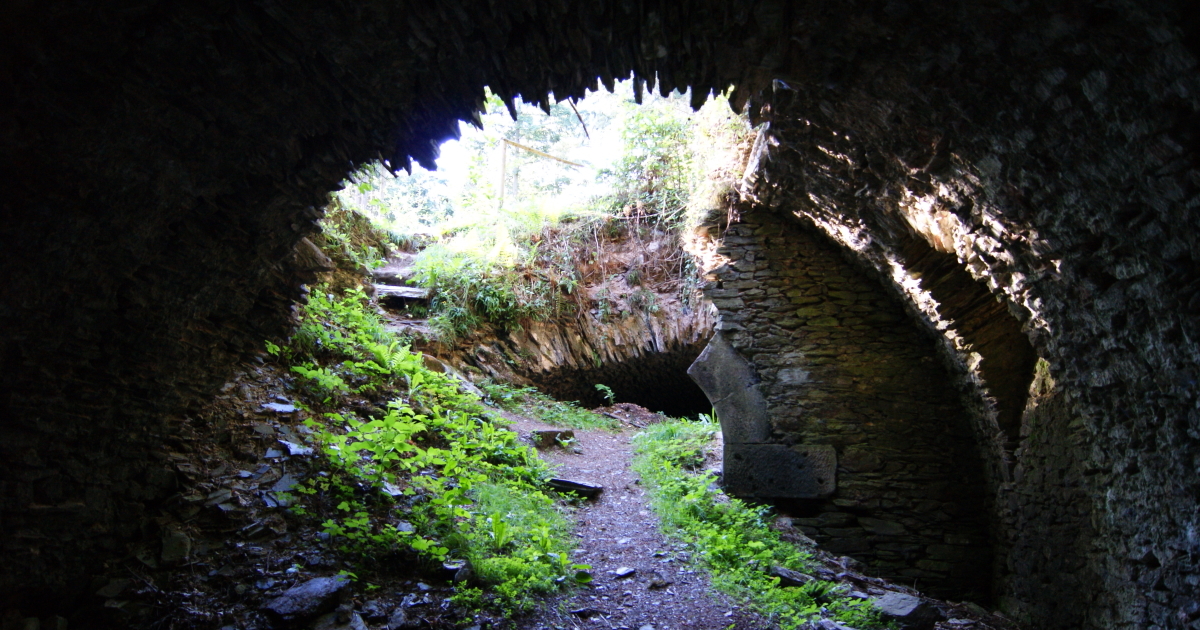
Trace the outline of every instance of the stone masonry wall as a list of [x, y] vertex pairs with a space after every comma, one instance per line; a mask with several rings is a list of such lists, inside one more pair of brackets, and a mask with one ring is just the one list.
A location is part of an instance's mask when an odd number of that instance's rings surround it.
[[502, 333], [489, 329], [469, 336], [456, 345], [447, 356], [451, 363], [500, 381], [536, 385], [540, 390], [563, 400], [576, 400], [590, 406], [600, 406], [605, 401], [594, 385], [598, 383], [609, 385], [618, 401], [636, 403], [668, 414], [684, 416], [708, 411], [703, 395], [686, 375], [687, 368], [704, 347], [712, 333], [715, 318], [712, 307], [704, 303], [689, 308], [675, 300], [661, 299], [656, 312], [630, 311], [603, 320], [590, 312], [584, 312], [576, 319], [546, 322], [527, 322], [521, 329]]
[[[705, 293], [719, 309], [721, 333], [756, 371], [769, 422], [767, 442], [806, 449], [820, 444], [836, 450], [836, 486], [831, 495], [790, 504], [801, 517], [796, 521], [827, 550], [856, 557], [881, 576], [917, 584], [928, 591], [949, 597], [985, 599], [989, 596], [990, 546], [986, 515], [988, 500], [982, 464], [968, 417], [935, 352], [934, 342], [907, 319], [901, 305], [875, 282], [853, 267], [826, 238], [786, 215], [765, 211], [746, 214], [724, 234], [719, 252], [730, 260], [713, 272]], [[777, 488], [758, 490], [758, 496], [788, 496]]]
[[[358, 165], [385, 156], [395, 168], [434, 162], [438, 143], [476, 113], [486, 84], [507, 99], [519, 93], [540, 103], [573, 96], [632, 72], [663, 90], [691, 85], [693, 101], [735, 83], [734, 107], [770, 124], [771, 155], [754, 200], [821, 225], [886, 282], [915, 234], [1000, 295], [1057, 382], [1017, 426], [1000, 426], [1013, 457], [993, 474], [1016, 528], [1003, 585], [1008, 610], [1040, 628], [1195, 628], [1200, 621], [1200, 203], [1200, 23], [1193, 3], [1176, 0], [953, 2], [769, 0], [749, 1], [347, 3], [334, 0], [246, 3], [48, 0], [0, 3], [0, 163], [0, 271], [0, 515], [4, 532], [0, 585], [11, 599], [43, 586], [61, 603], [67, 579], [86, 587], [90, 571], [119, 556], [139, 528], [137, 513], [170, 489], [152, 448], [167, 435], [159, 420], [212, 394], [235, 364], [283, 329], [300, 284], [286, 263], [314, 220], [325, 194]], [[998, 404], [998, 423], [1015, 409]]]

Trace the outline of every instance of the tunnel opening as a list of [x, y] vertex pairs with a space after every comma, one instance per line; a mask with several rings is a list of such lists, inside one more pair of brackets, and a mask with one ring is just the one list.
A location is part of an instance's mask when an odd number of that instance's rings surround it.
[[588, 407], [597, 407], [609, 404], [596, 385], [601, 384], [611, 388], [616, 403], [632, 403], [671, 417], [692, 418], [711, 413], [712, 407], [703, 390], [688, 376], [687, 371], [708, 342], [707, 336], [700, 341], [686, 345], [680, 345], [663, 352], [647, 352], [615, 362], [603, 362], [587, 367], [563, 367], [535, 377], [535, 384], [543, 391], [561, 400], [575, 400]]
[[383, 161], [358, 171], [334, 194], [331, 208], [359, 213], [413, 251], [392, 254], [372, 273], [374, 293], [394, 319], [394, 329], [410, 331], [421, 350], [499, 382], [530, 383], [557, 399], [594, 407], [609, 403], [632, 403], [669, 416], [695, 418], [712, 407], [686, 372], [712, 334], [711, 308], [699, 293], [698, 261], [687, 250], [694, 224], [741, 173], [754, 133], [743, 117], [732, 112], [724, 95], [706, 96], [698, 110], [687, 91], [639, 95], [634, 79], [616, 81], [613, 92], [589, 91], [585, 97], [537, 108], [521, 99], [505, 104], [490, 89], [476, 129], [463, 122], [459, 139], [439, 146], [438, 172], [415, 166], [407, 176]]

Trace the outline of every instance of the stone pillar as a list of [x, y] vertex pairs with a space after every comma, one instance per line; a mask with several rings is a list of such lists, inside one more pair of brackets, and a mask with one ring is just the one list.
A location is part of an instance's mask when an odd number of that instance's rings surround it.
[[767, 404], [759, 388], [760, 381], [753, 366], [740, 355], [721, 334], [717, 333], [687, 372], [706, 393], [720, 422], [724, 441], [723, 478], [727, 491], [738, 496], [802, 498], [822, 498], [830, 496], [836, 487], [836, 454], [833, 447], [826, 445], [785, 445], [771, 442]]

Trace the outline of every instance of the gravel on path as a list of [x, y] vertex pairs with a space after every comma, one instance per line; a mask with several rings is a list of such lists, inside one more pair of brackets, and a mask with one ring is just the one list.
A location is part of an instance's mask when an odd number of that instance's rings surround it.
[[[605, 489], [597, 499], [585, 501], [576, 513], [578, 545], [574, 562], [592, 565], [593, 584], [550, 600], [539, 613], [518, 623], [519, 630], [547, 630], [593, 628], [612, 630], [766, 630], [773, 627], [755, 614], [743, 610], [726, 596], [713, 590], [704, 572], [688, 566], [687, 553], [664, 537], [646, 496], [630, 466], [633, 456], [631, 439], [636, 430], [628, 427], [619, 432], [575, 429], [577, 454], [570, 448], [549, 448], [541, 451], [542, 457], [556, 467], [558, 477], [600, 484]], [[515, 415], [513, 428], [526, 436], [530, 431], [556, 428]]]

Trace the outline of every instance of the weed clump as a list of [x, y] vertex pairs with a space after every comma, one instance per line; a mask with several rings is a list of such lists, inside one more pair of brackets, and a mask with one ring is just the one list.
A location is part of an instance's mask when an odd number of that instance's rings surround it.
[[532, 387], [517, 387], [509, 384], [490, 382], [480, 383], [480, 388], [486, 393], [493, 404], [505, 410], [529, 416], [551, 425], [571, 428], [617, 430], [621, 424], [616, 420], [583, 408], [576, 402], [564, 402], [553, 399]]
[[803, 572], [812, 561], [809, 556], [783, 540], [765, 522], [767, 508], [751, 506], [737, 499], [727, 499], [714, 487], [715, 475], [698, 471], [705, 459], [705, 452], [717, 429], [716, 423], [706, 418], [699, 422], [676, 420], [652, 425], [634, 437], [636, 455], [633, 466], [647, 488], [665, 533], [689, 546], [697, 563], [709, 571], [714, 587], [746, 601], [785, 630], [807, 627], [809, 620], [827, 614], [856, 628], [883, 628], [878, 612], [868, 603], [848, 598], [842, 587], [833, 582], [814, 580], [800, 587], [780, 588], [780, 578], [769, 575], [770, 568], [780, 567]]

